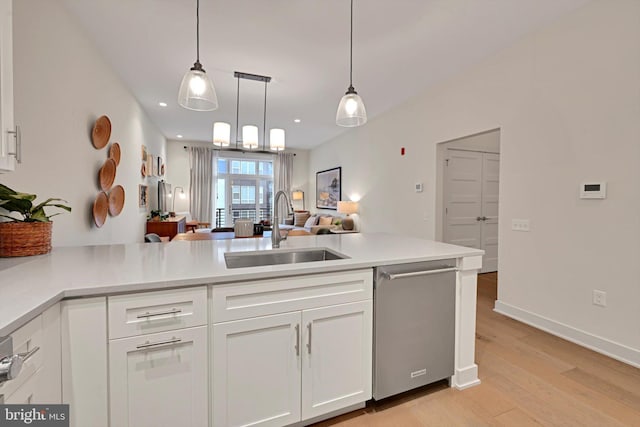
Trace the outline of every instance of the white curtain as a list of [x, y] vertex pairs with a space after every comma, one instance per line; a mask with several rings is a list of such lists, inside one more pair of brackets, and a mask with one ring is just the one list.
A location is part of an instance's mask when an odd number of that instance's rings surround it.
[[202, 147], [188, 147], [190, 167], [190, 211], [193, 218], [201, 222], [205, 222], [212, 223], [212, 217], [213, 195], [215, 194], [216, 166], [217, 151], [210, 148]]
[[[276, 193], [281, 190], [286, 192], [289, 197], [291, 198], [293, 169], [293, 165], [294, 153], [289, 153], [279, 152], [275, 164], [275, 177], [274, 181]], [[285, 216], [286, 217], [285, 213], [288, 212], [289, 207], [287, 205], [285, 200], [281, 198], [280, 201], [280, 205], [276, 207], [274, 206], [274, 212], [277, 207], [280, 214], [280, 219], [281, 223]]]

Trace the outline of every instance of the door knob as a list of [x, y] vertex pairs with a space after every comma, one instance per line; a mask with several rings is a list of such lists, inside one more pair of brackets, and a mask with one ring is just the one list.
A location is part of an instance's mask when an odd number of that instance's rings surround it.
[[483, 218], [479, 216], [475, 219], [478, 221], [481, 221]]

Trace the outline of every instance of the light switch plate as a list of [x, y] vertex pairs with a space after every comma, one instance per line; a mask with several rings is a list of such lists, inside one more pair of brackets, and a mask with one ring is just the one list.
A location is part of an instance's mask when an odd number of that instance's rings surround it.
[[529, 232], [530, 230], [530, 220], [528, 219], [512, 219], [512, 230], [516, 231]]

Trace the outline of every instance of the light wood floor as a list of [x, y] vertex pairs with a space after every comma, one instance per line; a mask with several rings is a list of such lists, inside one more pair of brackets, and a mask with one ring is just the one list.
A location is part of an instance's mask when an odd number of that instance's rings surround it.
[[492, 311], [496, 297], [497, 273], [479, 275], [476, 346], [476, 362], [479, 366], [480, 385], [461, 391], [450, 388], [443, 382], [371, 405], [364, 409], [317, 424], [317, 426], [395, 426], [399, 427], [430, 426], [640, 426], [640, 370], [561, 339], [496, 313]]

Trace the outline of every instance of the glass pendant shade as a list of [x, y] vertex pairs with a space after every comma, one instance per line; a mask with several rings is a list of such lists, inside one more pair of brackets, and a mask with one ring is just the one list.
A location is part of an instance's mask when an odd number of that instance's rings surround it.
[[231, 127], [229, 123], [221, 122], [215, 122], [213, 128], [213, 144], [217, 146], [224, 147], [228, 147], [230, 144], [230, 139]]
[[258, 142], [258, 127], [254, 125], [246, 125], [242, 127], [242, 144], [243, 148], [248, 149], [253, 149], [258, 148], [259, 143]]
[[212, 82], [200, 64], [196, 62], [193, 67], [184, 75], [180, 88], [178, 98], [178, 104], [187, 109], [198, 111], [211, 111], [217, 109], [218, 105], [217, 96]]
[[285, 149], [285, 133], [284, 129], [274, 128], [270, 130], [270, 149], [274, 151], [281, 151]]
[[345, 127], [356, 127], [365, 124], [367, 120], [366, 110], [362, 98], [350, 87], [346, 94], [342, 98], [339, 104], [336, 116], [336, 124]]

